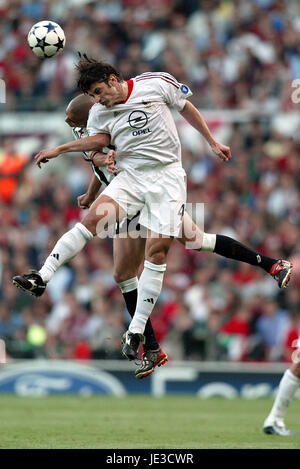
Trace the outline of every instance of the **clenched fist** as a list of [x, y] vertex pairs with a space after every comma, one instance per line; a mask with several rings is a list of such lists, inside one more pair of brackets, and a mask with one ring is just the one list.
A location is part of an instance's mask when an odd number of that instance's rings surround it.
[[86, 209], [89, 208], [94, 201], [95, 199], [95, 197], [87, 193], [80, 195], [77, 199], [78, 207], [82, 209]]
[[227, 160], [228, 162], [231, 158], [231, 154], [230, 147], [224, 145], [216, 142], [215, 144], [211, 145], [212, 151], [221, 159], [226, 162]]

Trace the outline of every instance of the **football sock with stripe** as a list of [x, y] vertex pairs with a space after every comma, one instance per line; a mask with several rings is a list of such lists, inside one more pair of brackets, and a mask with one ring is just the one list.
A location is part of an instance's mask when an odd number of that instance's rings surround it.
[[39, 272], [42, 278], [45, 283], [49, 282], [59, 267], [70, 260], [75, 256], [83, 249], [87, 242], [93, 238], [93, 234], [83, 225], [81, 223], [77, 223], [73, 228], [62, 236], [58, 241], [42, 267]]
[[266, 271], [266, 272], [270, 273], [271, 268], [277, 260], [266, 256], [260, 253], [249, 248], [243, 244], [228, 236], [204, 233], [203, 238], [203, 243], [201, 251], [206, 251], [213, 252], [227, 258], [247, 263], [256, 266], [260, 267]]
[[144, 263], [144, 269], [139, 280], [137, 306], [135, 313], [129, 327], [129, 331], [133, 333], [145, 334], [145, 330], [146, 324], [155, 305], [158, 297], [161, 291], [166, 264], [158, 265], [152, 263], [146, 260]]
[[[138, 279], [139, 278], [135, 277], [119, 283], [118, 284], [121, 291], [125, 301], [127, 309], [131, 317], [133, 318], [136, 308], [137, 304], [138, 288]], [[145, 338], [145, 342], [143, 346], [144, 351], [151, 350], [155, 350], [159, 349], [159, 345], [156, 339], [154, 331], [149, 317], [146, 324], [144, 334]]]

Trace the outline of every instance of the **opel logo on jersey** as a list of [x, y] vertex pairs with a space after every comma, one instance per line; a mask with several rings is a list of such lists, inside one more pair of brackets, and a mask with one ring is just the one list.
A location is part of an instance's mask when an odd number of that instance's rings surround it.
[[129, 115], [128, 122], [131, 127], [135, 129], [140, 129], [146, 126], [148, 122], [148, 118], [146, 113], [143, 111], [137, 110], [139, 111], [134, 111]]

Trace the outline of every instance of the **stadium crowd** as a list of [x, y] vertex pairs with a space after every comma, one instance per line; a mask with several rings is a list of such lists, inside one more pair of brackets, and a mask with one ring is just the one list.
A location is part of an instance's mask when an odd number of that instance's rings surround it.
[[[0, 5], [0, 77], [5, 80], [8, 90], [6, 109], [18, 111], [35, 110], [51, 110], [64, 107], [74, 92], [76, 78], [73, 64], [77, 59], [77, 51], [87, 52], [91, 56], [116, 64], [126, 78], [148, 71], [167, 71], [194, 90], [194, 103], [202, 108], [227, 108], [277, 110], [279, 103], [284, 107], [292, 105], [289, 99], [291, 81], [300, 77], [299, 37], [300, 25], [300, 6], [298, 0], [113, 0], [90, 1], [84, 0], [67, 0], [63, 2], [22, 0], [1, 0]], [[31, 52], [25, 39], [32, 25], [42, 18], [56, 21], [63, 27], [67, 40], [65, 51], [55, 60], [47, 60], [42, 64]]]
[[[300, 324], [300, 251], [298, 244], [300, 233], [300, 141], [294, 136], [300, 125], [292, 119], [297, 106], [291, 99], [292, 80], [300, 77], [300, 6], [298, 1], [266, 0], [220, 1], [120, 0], [91, 2], [72, 0], [66, 2], [2, 0], [0, 4], [0, 73], [7, 85], [6, 111], [64, 111], [65, 105], [76, 92], [75, 64], [77, 51], [83, 48], [92, 56], [104, 59], [118, 66], [126, 78], [148, 70], [166, 70], [194, 90], [193, 103], [203, 109], [229, 109], [253, 113], [250, 120], [232, 122], [223, 126], [217, 121], [209, 122], [213, 129], [225, 128], [226, 143], [230, 145], [233, 158], [230, 164], [221, 164], [193, 137], [179, 121], [183, 147], [183, 162], [188, 175], [188, 201], [205, 203], [205, 232], [229, 235], [273, 258], [293, 259], [295, 273], [288, 289], [280, 292], [275, 281], [262, 270], [208, 253], [200, 253], [185, 249], [175, 241], [170, 252], [163, 291], [151, 318], [158, 338], [172, 359], [290, 361], [293, 341], [297, 338]], [[19, 358], [42, 357], [57, 358], [121, 358], [120, 338], [129, 320], [120, 291], [113, 280], [112, 240], [93, 239], [83, 252], [59, 270], [40, 299], [33, 299], [14, 287], [11, 281], [12, 276], [40, 266], [57, 239], [83, 215], [76, 205], [76, 197], [84, 191], [91, 173], [89, 166], [78, 156], [74, 160], [64, 181], [51, 172], [37, 184], [32, 181], [30, 158], [17, 152], [12, 139], [2, 138], [0, 152], [0, 337], [5, 339], [9, 356]], [[26, 45], [25, 37], [32, 24], [42, 18], [51, 18], [64, 28], [68, 45], [62, 55], [41, 64]]]

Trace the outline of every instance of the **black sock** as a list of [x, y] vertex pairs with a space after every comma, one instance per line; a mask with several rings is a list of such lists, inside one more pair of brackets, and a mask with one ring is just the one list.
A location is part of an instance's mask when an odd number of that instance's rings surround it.
[[[156, 339], [155, 335], [150, 319], [148, 319], [145, 327], [144, 334], [145, 338], [144, 351], [151, 350], [156, 350], [160, 348], [160, 347]], [[122, 293], [126, 304], [127, 309], [131, 317], [133, 317], [136, 309], [137, 299], [137, 289], [127, 292]]]
[[253, 265], [260, 267], [269, 273], [272, 266], [277, 260], [263, 255], [260, 253], [253, 250], [233, 239], [229, 237], [221, 235], [216, 235], [216, 243], [215, 247], [214, 252], [222, 256], [232, 259], [240, 261]]

